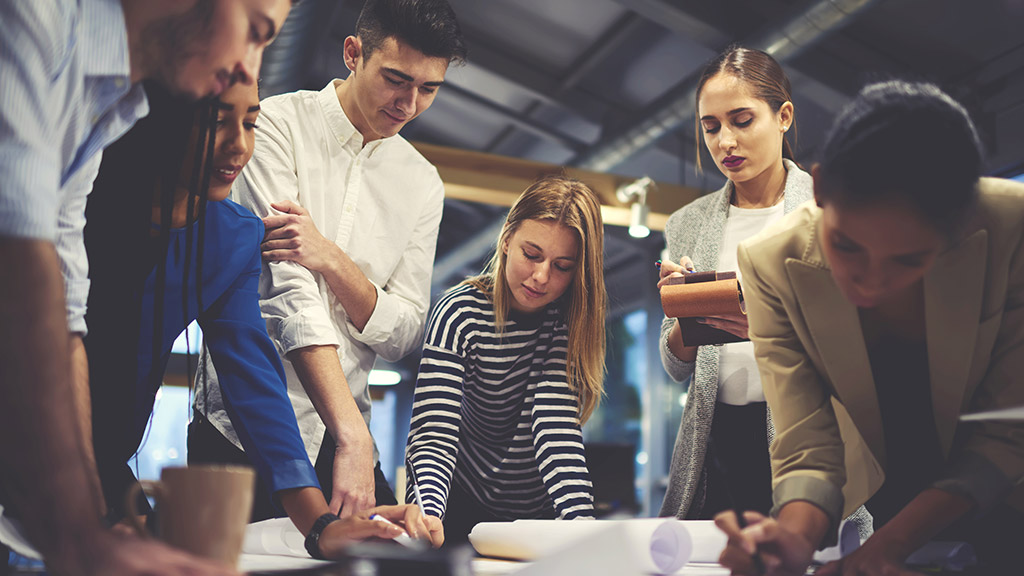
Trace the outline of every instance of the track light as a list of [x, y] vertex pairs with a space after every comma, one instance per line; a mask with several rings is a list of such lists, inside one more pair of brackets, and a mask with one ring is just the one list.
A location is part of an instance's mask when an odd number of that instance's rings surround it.
[[631, 183], [619, 187], [616, 191], [617, 198], [624, 203], [631, 203], [629, 233], [634, 238], [645, 238], [651, 233], [647, 224], [649, 209], [646, 203], [646, 197], [649, 191], [656, 187], [655, 182], [646, 176]]

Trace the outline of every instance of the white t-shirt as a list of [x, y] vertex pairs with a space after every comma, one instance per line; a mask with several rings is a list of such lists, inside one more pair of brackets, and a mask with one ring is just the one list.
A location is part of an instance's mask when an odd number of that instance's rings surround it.
[[[744, 405], [755, 402], [763, 402], [765, 399], [754, 354], [753, 344], [749, 341], [724, 344], [720, 350], [719, 383], [717, 398], [719, 402], [734, 405]], [[737, 259], [737, 248], [739, 243], [757, 234], [766, 227], [784, 216], [784, 202], [780, 201], [774, 207], [746, 209], [730, 205], [727, 217], [716, 271], [736, 271], [742, 285]]]

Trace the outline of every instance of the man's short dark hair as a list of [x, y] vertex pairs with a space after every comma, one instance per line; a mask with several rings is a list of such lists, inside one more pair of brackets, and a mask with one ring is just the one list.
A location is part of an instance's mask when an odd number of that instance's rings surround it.
[[466, 46], [454, 12], [447, 0], [366, 0], [356, 25], [356, 36], [361, 39], [364, 58], [368, 58], [388, 37], [395, 37], [428, 56], [444, 58], [450, 62], [463, 63], [466, 57]]

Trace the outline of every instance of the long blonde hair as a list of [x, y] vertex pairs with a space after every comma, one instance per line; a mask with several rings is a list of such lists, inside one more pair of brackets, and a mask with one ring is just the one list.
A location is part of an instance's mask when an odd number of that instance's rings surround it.
[[500, 336], [508, 317], [512, 293], [505, 279], [507, 255], [501, 248], [526, 220], [553, 221], [574, 231], [580, 246], [580, 254], [568, 295], [565, 318], [568, 328], [567, 377], [570, 388], [579, 400], [579, 419], [581, 424], [586, 422], [598, 405], [602, 396], [605, 367], [605, 314], [607, 301], [603, 272], [603, 226], [599, 200], [585, 183], [563, 176], [545, 176], [534, 183], [513, 203], [500, 234], [494, 255], [481, 275], [467, 279], [464, 283], [475, 286], [489, 296], [493, 303], [496, 327]]

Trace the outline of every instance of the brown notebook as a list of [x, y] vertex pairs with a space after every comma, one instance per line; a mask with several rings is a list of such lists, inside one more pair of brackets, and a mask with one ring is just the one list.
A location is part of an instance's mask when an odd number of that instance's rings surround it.
[[673, 279], [661, 288], [661, 299], [664, 312], [669, 317], [676, 317], [679, 321], [683, 342], [688, 346], [729, 343], [749, 340], [724, 331], [716, 329], [698, 322], [696, 318], [732, 314], [745, 314], [745, 306], [740, 285], [735, 272], [722, 272], [709, 271], [689, 273]]

